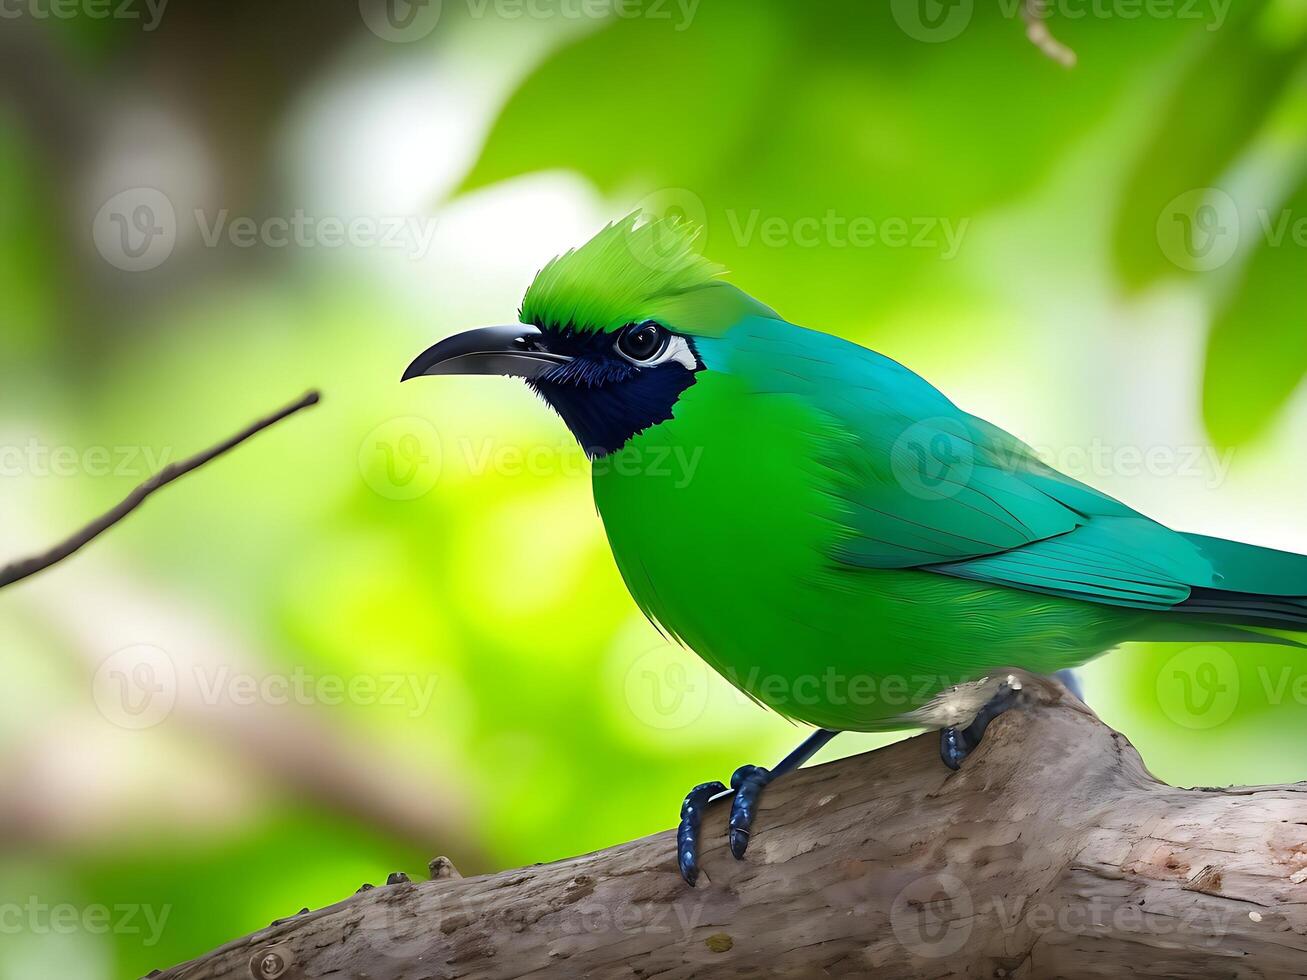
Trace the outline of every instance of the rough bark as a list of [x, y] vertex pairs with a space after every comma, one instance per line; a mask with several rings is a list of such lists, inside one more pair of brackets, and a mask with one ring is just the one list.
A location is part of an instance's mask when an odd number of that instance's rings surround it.
[[705, 819], [704, 874], [697, 889], [686, 887], [675, 870], [671, 831], [564, 861], [479, 877], [389, 884], [278, 923], [161, 975], [168, 978], [534, 978], [841, 977], [1307, 977], [1307, 790], [1302, 786], [1184, 790], [1156, 782], [1128, 742], [1055, 685], [1028, 685], [1032, 706], [1011, 711], [992, 724], [980, 749], [954, 774], [940, 764], [935, 732], [792, 775], [768, 788], [750, 851], [739, 863], [726, 850], [724, 807]]

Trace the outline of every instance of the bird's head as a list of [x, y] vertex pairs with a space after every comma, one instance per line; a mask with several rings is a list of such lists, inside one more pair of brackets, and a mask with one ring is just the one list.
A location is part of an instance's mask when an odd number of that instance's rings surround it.
[[641, 223], [638, 212], [601, 230], [591, 241], [550, 261], [538, 274], [523, 299], [518, 324], [478, 328], [444, 339], [418, 356], [404, 373], [403, 380], [429, 375], [490, 374], [521, 377], [558, 412], [591, 458], [613, 453], [641, 431], [670, 419], [678, 399], [707, 368], [698, 341], [719, 335], [747, 316], [776, 316], [770, 310], [720, 278], [724, 270], [695, 251], [696, 228], [670, 218]]

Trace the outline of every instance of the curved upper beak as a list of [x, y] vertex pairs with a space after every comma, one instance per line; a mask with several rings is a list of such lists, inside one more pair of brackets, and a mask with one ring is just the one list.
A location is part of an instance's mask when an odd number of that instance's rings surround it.
[[473, 329], [442, 340], [419, 355], [406, 369], [401, 380], [406, 381], [419, 376], [440, 375], [503, 375], [530, 379], [538, 377], [560, 364], [567, 363], [572, 358], [548, 351], [542, 343], [543, 333], [532, 325], [517, 324]]

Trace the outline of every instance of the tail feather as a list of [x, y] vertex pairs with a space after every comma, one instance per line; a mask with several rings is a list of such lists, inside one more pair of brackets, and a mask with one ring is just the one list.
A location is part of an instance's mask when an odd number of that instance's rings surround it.
[[1194, 589], [1188, 599], [1174, 607], [1174, 611], [1180, 613], [1211, 616], [1227, 623], [1303, 631], [1307, 631], [1307, 598], [1284, 597], [1207, 589]]
[[1207, 536], [1186, 534], [1186, 538], [1198, 546], [1210, 561], [1218, 577], [1216, 587], [1195, 587], [1188, 598], [1172, 608], [1175, 613], [1205, 618], [1232, 625], [1307, 632], [1307, 556]]
[[1302, 600], [1307, 596], [1307, 556], [1203, 535], [1185, 534], [1183, 536], [1198, 547], [1209, 560], [1220, 577], [1218, 590], [1251, 595], [1293, 597]]

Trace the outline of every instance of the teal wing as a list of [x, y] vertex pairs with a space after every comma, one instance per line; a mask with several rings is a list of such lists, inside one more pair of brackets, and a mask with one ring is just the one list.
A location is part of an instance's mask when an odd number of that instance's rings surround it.
[[[1225, 587], [1217, 564], [1232, 563], [1235, 550], [1250, 548], [1178, 533], [1044, 464], [1028, 446], [1002, 430], [962, 411], [919, 376], [884, 356], [831, 336], [760, 318], [743, 322], [723, 338], [717, 356], [729, 359], [730, 369], [747, 378], [758, 393], [787, 393], [805, 398], [828, 428], [821, 433], [832, 493], [839, 501], [845, 532], [830, 558], [842, 566], [864, 568], [914, 568], [1034, 592], [1140, 609], [1173, 610], [1190, 601], [1196, 590], [1206, 598]], [[1303, 564], [1294, 566], [1300, 594], [1307, 594], [1307, 559], [1289, 555]], [[1241, 572], [1251, 585], [1266, 584], [1253, 572]], [[1246, 555], [1241, 565], [1254, 569], [1259, 563]]]

